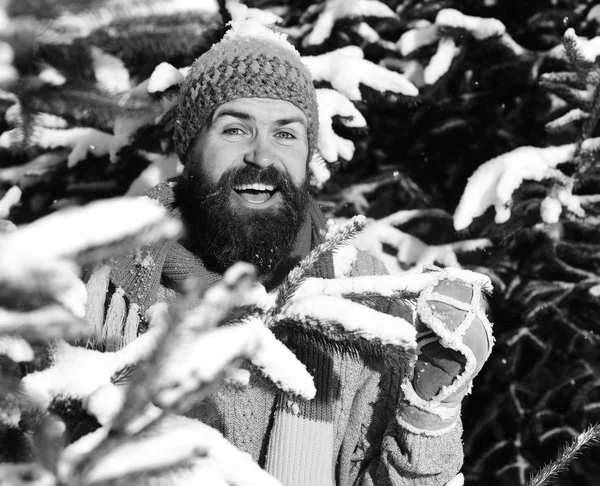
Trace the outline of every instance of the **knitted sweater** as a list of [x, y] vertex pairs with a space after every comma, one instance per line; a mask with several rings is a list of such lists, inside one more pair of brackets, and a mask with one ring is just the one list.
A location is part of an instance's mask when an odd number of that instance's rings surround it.
[[[400, 386], [404, 371], [402, 363], [390, 361], [374, 363], [339, 347], [324, 347], [298, 337], [297, 342], [287, 343], [315, 378], [317, 394], [308, 411], [296, 409], [297, 404], [288, 400], [258, 373], [252, 373], [249, 386], [243, 389], [223, 384], [188, 414], [220, 430], [235, 446], [248, 453], [265, 468], [281, 480], [284, 486], [301, 485], [357, 485], [398, 486], [405, 485], [424, 486], [443, 485], [457, 474], [462, 465], [463, 457], [460, 421], [446, 434], [431, 436], [412, 433], [401, 426], [397, 417], [402, 406], [402, 393]], [[366, 253], [360, 252], [350, 276], [386, 274], [382, 264]], [[278, 408], [286, 408], [288, 413], [276, 415]], [[314, 440], [314, 436], [325, 437], [318, 444]]]
[[[459, 472], [463, 461], [460, 419], [450, 430], [434, 435], [417, 434], [401, 426], [400, 412], [403, 406], [402, 380], [406, 373], [406, 361], [401, 358], [378, 360], [346, 347], [292, 332], [285, 335], [285, 343], [305, 365], [314, 378], [317, 394], [313, 400], [301, 403], [290, 400], [270, 382], [252, 369], [249, 385], [241, 389], [223, 383], [189, 412], [189, 416], [199, 419], [218, 430], [239, 449], [248, 453], [265, 469], [281, 480], [283, 486], [334, 485], [403, 485], [426, 486], [443, 485]], [[156, 301], [171, 301], [176, 295], [166, 282], [173, 278], [200, 277], [209, 285], [216, 283], [220, 276], [204, 268], [200, 260], [176, 244], [159, 244], [136, 255], [112, 261], [110, 277], [114, 291], [108, 306], [101, 302], [102, 313], [101, 324], [92, 314], [87, 316], [95, 334], [101, 336], [106, 349], [123, 345], [112, 340], [111, 315], [119, 314], [119, 339], [139, 333], [139, 314]], [[324, 221], [313, 203], [311, 216], [300, 237], [306, 244], [299, 244], [301, 258], [317, 243]], [[383, 265], [367, 253], [359, 251], [348, 276], [387, 274]], [[163, 183], [150, 195], [173, 210], [173, 192]], [[334, 279], [333, 259], [329, 258], [317, 272], [317, 276]], [[399, 306], [393, 312], [411, 320], [410, 309]]]

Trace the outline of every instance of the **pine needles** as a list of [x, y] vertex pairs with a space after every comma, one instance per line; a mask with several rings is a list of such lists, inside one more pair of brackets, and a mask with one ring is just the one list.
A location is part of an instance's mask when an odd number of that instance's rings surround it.
[[571, 462], [587, 448], [596, 445], [600, 440], [600, 423], [589, 427], [578, 435], [571, 443], [565, 446], [559, 453], [557, 459], [553, 462], [546, 465], [539, 471], [528, 481], [527, 486], [543, 486], [551, 484], [551, 481], [568, 468]]
[[314, 249], [310, 253], [305, 259], [286, 276], [285, 280], [278, 288], [273, 314], [279, 312], [293, 296], [296, 290], [321, 258], [346, 244], [360, 232], [364, 227], [364, 218], [355, 217]]

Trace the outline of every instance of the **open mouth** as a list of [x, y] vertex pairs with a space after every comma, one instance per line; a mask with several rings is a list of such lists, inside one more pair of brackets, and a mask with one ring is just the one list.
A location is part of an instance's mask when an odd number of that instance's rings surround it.
[[274, 196], [277, 191], [276, 187], [272, 185], [259, 183], [255, 183], [251, 184], [246, 184], [234, 185], [233, 190], [247, 202], [251, 204], [261, 204], [266, 202]]

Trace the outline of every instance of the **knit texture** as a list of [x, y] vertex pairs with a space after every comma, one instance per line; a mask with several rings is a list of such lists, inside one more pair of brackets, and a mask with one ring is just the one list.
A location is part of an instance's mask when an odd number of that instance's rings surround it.
[[318, 112], [316, 94], [310, 73], [302, 62], [299, 54], [285, 39], [282, 34], [277, 34], [262, 26], [247, 22], [243, 24], [235, 24], [222, 40], [201, 56], [192, 64], [181, 89], [174, 124], [174, 142], [176, 151], [182, 161], [186, 160], [185, 156], [195, 136], [217, 107], [224, 103], [240, 98], [264, 98], [289, 101], [305, 113], [308, 123], [307, 129], [310, 156], [317, 145], [318, 125]]

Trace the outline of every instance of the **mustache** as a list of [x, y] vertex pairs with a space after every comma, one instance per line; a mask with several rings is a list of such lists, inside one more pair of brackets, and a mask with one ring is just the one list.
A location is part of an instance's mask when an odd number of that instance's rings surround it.
[[277, 186], [281, 185], [285, 185], [291, 182], [287, 176], [273, 166], [270, 166], [264, 169], [260, 169], [250, 166], [246, 166], [235, 169], [232, 169], [224, 174], [234, 185], [245, 184], [259, 183]]
[[205, 186], [209, 190], [205, 192], [204, 196], [209, 198], [225, 191], [229, 190], [238, 185], [259, 183], [258, 184], [272, 185], [278, 190], [285, 194], [294, 194], [297, 190], [289, 176], [273, 166], [262, 169], [258, 169], [252, 166], [247, 165], [242, 167], [230, 168], [223, 173], [217, 183], [213, 185], [209, 188]]

